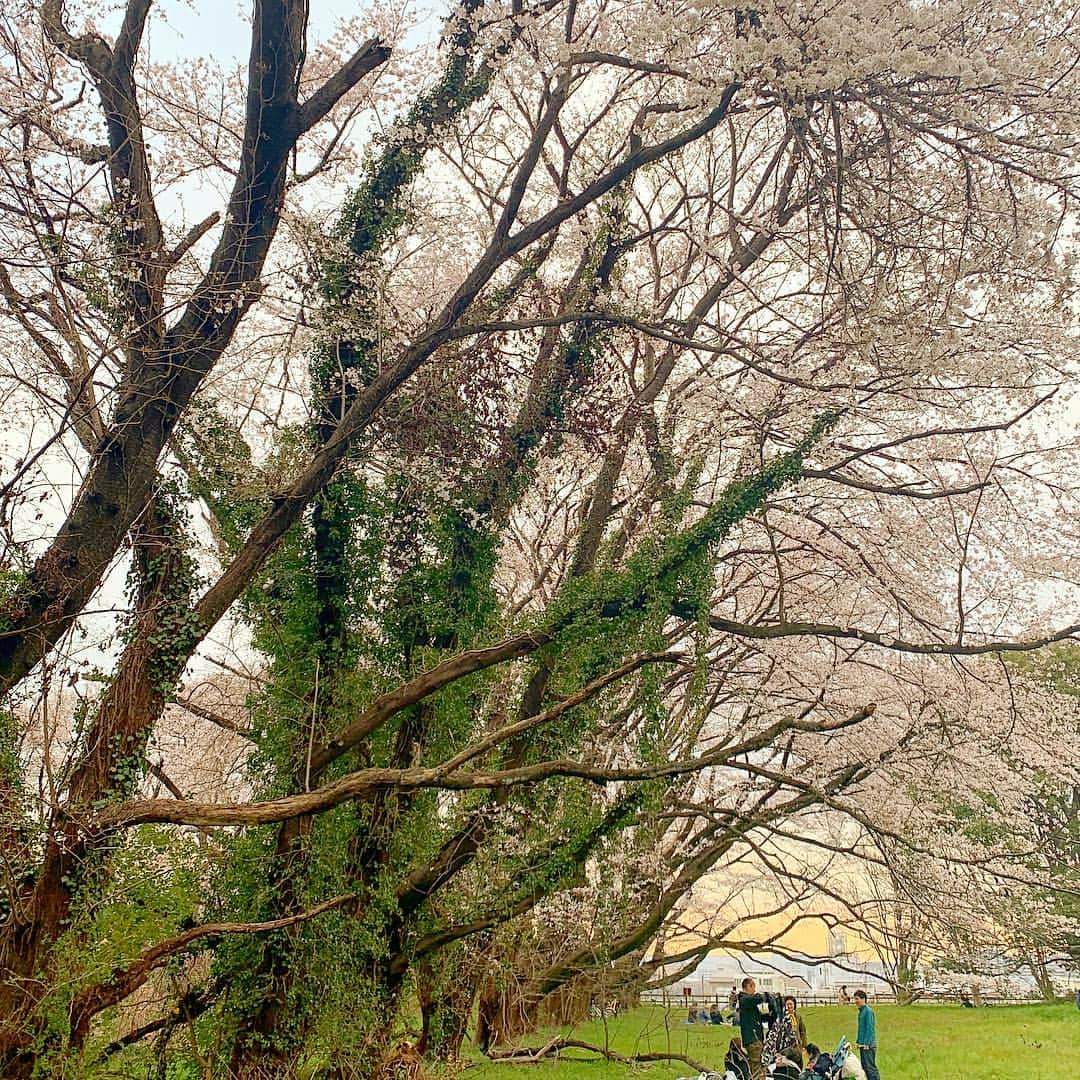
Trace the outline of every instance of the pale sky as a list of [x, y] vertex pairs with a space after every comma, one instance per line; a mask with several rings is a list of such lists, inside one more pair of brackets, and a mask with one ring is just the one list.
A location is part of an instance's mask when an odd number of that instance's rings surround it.
[[[232, 62], [246, 62], [250, 41], [250, 19], [252, 4], [228, 0], [156, 0], [145, 40], [151, 58], [158, 62], [189, 59], [201, 56], [211, 57], [225, 68]], [[308, 47], [310, 52], [331, 33], [339, 22], [373, 9], [375, 5], [354, 0], [312, 0], [309, 21]], [[437, 34], [441, 26], [443, 5], [437, 2], [419, 5], [408, 2], [402, 6], [414, 15], [417, 25]]]

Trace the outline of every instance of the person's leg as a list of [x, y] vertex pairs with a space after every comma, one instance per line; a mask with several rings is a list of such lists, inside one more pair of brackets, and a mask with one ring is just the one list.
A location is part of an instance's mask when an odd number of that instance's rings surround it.
[[762, 1042], [758, 1041], [746, 1048], [748, 1057], [750, 1064], [750, 1072], [751, 1080], [765, 1080], [765, 1070], [762, 1061], [762, 1054], [763, 1046]]
[[863, 1048], [860, 1052], [861, 1063], [866, 1074], [868, 1080], [881, 1080], [879, 1072], [876, 1065], [876, 1048], [867, 1049]]

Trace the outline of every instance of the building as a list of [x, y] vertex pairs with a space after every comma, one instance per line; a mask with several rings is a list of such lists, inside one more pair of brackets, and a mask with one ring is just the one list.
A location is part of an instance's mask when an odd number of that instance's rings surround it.
[[823, 960], [809, 959], [803, 961], [769, 953], [749, 955], [716, 951], [706, 956], [691, 974], [685, 975], [662, 990], [649, 992], [646, 997], [653, 1000], [674, 1000], [685, 999], [726, 1002], [733, 986], [738, 987], [747, 975], [754, 977], [761, 992], [790, 994], [801, 1000], [836, 1000], [840, 987], [846, 985], [849, 992], [864, 988], [871, 997], [888, 992], [880, 964], [854, 956], [845, 955]]

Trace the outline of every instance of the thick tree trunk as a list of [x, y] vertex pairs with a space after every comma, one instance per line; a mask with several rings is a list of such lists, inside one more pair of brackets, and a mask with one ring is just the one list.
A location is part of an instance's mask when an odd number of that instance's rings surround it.
[[537, 1003], [528, 1001], [525, 991], [527, 986], [510, 974], [499, 980], [489, 976], [483, 983], [478, 1004], [478, 1016], [476, 1042], [484, 1052], [503, 1044], [511, 1043], [534, 1031], [537, 1025], [538, 1009]]
[[455, 957], [453, 962], [436, 967], [430, 962], [421, 963], [417, 971], [417, 992], [421, 1010], [422, 1030], [417, 1047], [418, 1052], [429, 1060], [441, 1063], [452, 1063], [460, 1059], [461, 1047], [470, 1023], [479, 988], [479, 979], [475, 967], [467, 957]]
[[907, 942], [901, 941], [897, 958], [895, 992], [898, 1005], [908, 1005], [916, 1001], [919, 995], [918, 989], [919, 981], [917, 965], [918, 959], [918, 947], [909, 946]]
[[[96, 862], [104, 837], [80, 825], [78, 809], [128, 795], [143, 777], [150, 726], [147, 719], [158, 715], [177, 671], [164, 651], [167, 642], [181, 635], [191, 611], [192, 576], [182, 525], [165, 499], [155, 498], [132, 533], [134, 561], [139, 583], [135, 619], [116, 676], [102, 696], [83, 753], [68, 780], [68, 801], [64, 812], [53, 815], [39, 863], [16, 896], [11, 916], [0, 934], [0, 1063], [4, 1049], [39, 1021], [33, 1014], [52, 981], [53, 946], [65, 931], [71, 917], [72, 898], [82, 882], [86, 866]], [[69, 1032], [73, 1048], [78, 1049], [86, 1034], [85, 1023]]]
[[[303, 55], [306, 6], [287, 0], [264, 0], [255, 7], [243, 149], [224, 229], [207, 274], [175, 325], [165, 335], [144, 333], [131, 342], [128, 373], [120, 389], [114, 423], [95, 453], [76, 501], [48, 550], [36, 561], [25, 586], [8, 600], [4, 612], [10, 628], [0, 639], [0, 690], [17, 685], [53, 647], [89, 601], [132, 525], [147, 506], [157, 477], [157, 460], [202, 378], [224, 352], [250, 302], [243, 292], [260, 274], [280, 218], [287, 160], [301, 129], [295, 91]], [[113, 56], [102, 41], [102, 53], [75, 52], [97, 84], [108, 123], [114, 166], [127, 160], [129, 175], [120, 175], [113, 183], [138, 183], [146, 164], [139, 161], [143, 133], [129, 73], [135, 56]], [[156, 215], [149, 190], [135, 192], [147, 202], [140, 226], [143, 245], [131, 253], [135, 261], [149, 266], [164, 253], [154, 243]], [[59, 3], [45, 12], [46, 29], [62, 46], [66, 40]], [[160, 297], [145, 310], [132, 310], [148, 331], [158, 324]]]
[[233, 1057], [229, 1075], [231, 1080], [286, 1080], [296, 1074], [294, 1057], [291, 1052], [256, 1045], [250, 1042], [244, 1044]]

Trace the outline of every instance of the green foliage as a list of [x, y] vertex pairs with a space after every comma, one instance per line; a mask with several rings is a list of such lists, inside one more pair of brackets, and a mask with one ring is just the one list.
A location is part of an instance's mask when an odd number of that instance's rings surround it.
[[792, 451], [779, 456], [751, 476], [732, 482], [697, 522], [673, 534], [655, 550], [642, 549], [628, 559], [625, 568], [602, 570], [570, 581], [545, 617], [545, 625], [556, 632], [592, 617], [612, 618], [646, 607], [652, 599], [661, 597], [671, 604], [680, 604], [686, 579], [730, 532], [734, 526], [761, 507], [767, 497], [798, 478], [804, 456], [838, 420], [838, 414], [830, 413], [818, 418], [800, 444]]
[[72, 277], [89, 306], [115, 334], [121, 335], [132, 330], [130, 297], [132, 288], [144, 272], [140, 256], [132, 257], [131, 231], [142, 229], [131, 206], [120, 199], [114, 199], [98, 207], [96, 217], [97, 237], [83, 258], [73, 257], [63, 235], [52, 232], [42, 232], [38, 237], [59, 263], [67, 262]]
[[[629, 556], [621, 568], [605, 567], [568, 581], [540, 621], [543, 628], [556, 636], [548, 655], [558, 655], [561, 678], [577, 686], [616, 665], [631, 653], [656, 649], [662, 645], [662, 627], [671, 614], [702, 619], [712, 580], [713, 552], [739, 522], [760, 509], [767, 497], [799, 477], [804, 456], [837, 421], [837, 413], [818, 417], [796, 449], [778, 456], [753, 475], [732, 482], [696, 522], [650, 539]], [[679, 518], [686, 507], [686, 489], [669, 501], [665, 509], [669, 525]], [[647, 689], [652, 685], [652, 709], [659, 709], [656, 687], [657, 672], [647, 672], [643, 677]]]
[[1005, 662], [1016, 672], [1035, 679], [1059, 693], [1074, 697], [1080, 697], [1080, 646], [1070, 641], [1061, 641], [1034, 651], [1008, 653], [1004, 655]]
[[28, 580], [27, 568], [0, 562], [0, 634], [11, 626], [11, 615], [8, 605], [18, 596]]
[[378, 141], [365, 169], [364, 179], [344, 203], [332, 236], [340, 253], [325, 260], [322, 269], [322, 294], [327, 311], [337, 316], [346, 315], [354, 329], [344, 334], [336, 333], [317, 350], [311, 366], [313, 385], [316, 389], [316, 414], [320, 413], [338, 391], [334, 388], [338, 374], [357, 371], [363, 383], [370, 382], [376, 372], [371, 352], [375, 339], [372, 299], [377, 291], [371, 287], [379, 253], [397, 234], [407, 217], [407, 199], [432, 141], [487, 92], [493, 72], [485, 65], [476, 65], [472, 56], [476, 33], [469, 17], [480, 7], [478, 0], [466, 0], [448, 38], [448, 60], [441, 80], [418, 97], [400, 124]]
[[23, 781], [19, 758], [19, 730], [17, 718], [12, 711], [0, 708], [0, 783], [8, 790], [21, 790]]
[[[7, 835], [29, 838], [30, 830], [30, 820], [26, 814], [26, 789], [20, 761], [20, 737], [17, 717], [12, 711], [0, 708], [0, 826]], [[6, 852], [6, 871], [12, 884], [18, 881], [21, 874], [26, 868], [24, 863], [25, 853], [18, 850]], [[0, 888], [0, 926], [10, 917], [12, 892], [10, 887]]]
[[[192, 498], [204, 501], [212, 510], [220, 541], [228, 552], [234, 553], [243, 542], [251, 528], [266, 510], [266, 494], [257, 481], [252, 453], [237, 424], [226, 417], [217, 406], [201, 397], [196, 397], [190, 405], [176, 440], [177, 451], [182, 456], [189, 493]], [[271, 463], [271, 473], [287, 473], [287, 461], [280, 460], [287, 452], [288, 440], [287, 433], [275, 449], [279, 460]]]
[[[194, 598], [203, 581], [191, 551], [192, 545], [187, 533], [189, 515], [185, 503], [185, 494], [177, 481], [167, 478], [160, 481], [154, 491], [147, 527], [136, 545], [126, 591], [136, 612], [121, 636], [129, 642], [138, 634], [145, 644], [147, 673], [158, 695], [168, 700], [173, 696], [177, 681], [201, 633], [194, 607]], [[148, 608], [152, 609], [153, 621], [149, 630], [140, 620], [140, 613]]]
[[181, 925], [194, 920], [202, 904], [208, 853], [191, 838], [158, 826], [139, 826], [113, 855], [110, 863], [106, 902], [93, 905], [90, 924], [76, 927], [68, 940], [71, 947], [70, 960], [89, 972], [105, 974], [131, 958], [144, 948], [177, 932]]
[[[419, 96], [401, 123], [377, 145], [377, 151], [367, 166], [365, 179], [345, 202], [335, 232], [340, 239], [346, 240], [351, 254], [360, 256], [376, 252], [397, 233], [404, 220], [402, 204], [412, 182], [419, 173], [424, 156], [433, 138], [445, 129], [470, 106], [481, 99], [490, 85], [491, 71], [485, 65], [475, 66], [471, 55], [475, 41], [475, 31], [469, 18], [480, 6], [477, 0], [466, 0], [447, 40], [448, 60], [441, 80]], [[325, 266], [324, 296], [332, 307], [349, 297], [346, 268], [337, 263]]]
[[[257, 791], [265, 797], [297, 790], [314, 724], [318, 741], [350, 720], [373, 696], [437, 654], [440, 645], [478, 633], [496, 611], [489, 587], [495, 549], [491, 538], [471, 528], [462, 514], [435, 494], [403, 505], [395, 478], [376, 486], [351, 467], [335, 478], [331, 536], [297, 528], [286, 539], [260, 583], [245, 602], [258, 645], [271, 657], [271, 682], [250, 704], [257, 745], [249, 765]], [[367, 802], [320, 816], [287, 856], [278, 855], [276, 830], [251, 830], [232, 841], [226, 866], [213, 891], [225, 901], [222, 912], [232, 918], [263, 919], [355, 888], [362, 911], [329, 914], [292, 931], [224, 942], [216, 951], [215, 969], [231, 986], [222, 1020], [239, 1033], [281, 983], [280, 970], [321, 972], [318, 979], [286, 979], [288, 1006], [269, 1039], [277, 1049], [362, 1046], [390, 1007], [379, 972], [388, 964], [395, 928], [395, 885], [439, 838], [430, 826], [437, 796], [426, 793], [390, 812]], [[462, 740], [475, 717], [474, 686], [464, 682], [442, 695], [425, 718], [424, 753], [442, 753]], [[345, 630], [333, 654], [327, 653], [315, 572], [327, 549], [333, 550], [337, 612]], [[405, 713], [376, 734], [364, 750], [367, 760], [390, 763], [395, 757], [402, 726], [416, 721]], [[379, 850], [379, 867], [363, 867], [366, 847]], [[316, 669], [320, 674], [318, 699], [315, 695]]]
[[[60, 1076], [64, 1059], [63, 1039], [68, 1031], [70, 1001], [81, 987], [106, 981], [114, 970], [127, 966], [151, 945], [195, 923], [202, 908], [209, 853], [192, 839], [158, 826], [142, 826], [129, 832], [123, 843], [80, 873], [78, 881], [70, 883], [76, 888], [75, 917], [58, 943], [55, 964], [65, 975], [42, 1004], [42, 1014], [48, 1022], [38, 1036], [43, 1055], [41, 1064], [42, 1076]], [[111, 1029], [107, 1012], [102, 1037], [107, 1039]], [[178, 969], [184, 962], [179, 955], [173, 962]]]
[[[1046, 914], [1060, 918], [1066, 927], [1080, 925], [1080, 871], [1076, 863], [1076, 853], [1080, 848], [1080, 787], [1066, 779], [1040, 771], [1031, 775], [1022, 762], [1007, 761], [1032, 787], [1025, 801], [1025, 812], [1019, 821], [1007, 819], [992, 794], [973, 789], [965, 800], [953, 798], [943, 801], [943, 812], [962, 836], [985, 847], [1010, 850], [1015, 857], [1025, 862], [1044, 883], [1041, 894]], [[1007, 654], [1004, 661], [1020, 678], [1069, 697], [1080, 696], [1080, 649], [1073, 642], [1060, 642], [1032, 652]], [[1021, 937], [1029, 933], [1028, 943], [1034, 949], [1044, 948], [1048, 942], [1072, 959], [1073, 964], [1080, 964], [1080, 938], [1073, 929], [1047, 930], [1047, 926], [1028, 924], [1022, 928]]]
[[497, 552], [494, 534], [472, 525], [463, 511], [450, 504], [441, 509], [434, 509], [424, 522], [419, 522], [414, 562], [398, 577], [386, 615], [386, 634], [403, 656], [410, 656], [419, 647], [417, 659], [421, 668], [436, 658], [427, 650], [469, 646], [480, 630], [489, 626], [495, 613], [495, 599], [490, 586]]
[[1001, 820], [997, 799], [990, 793], [972, 789], [967, 800], [946, 796], [941, 798], [941, 811], [951, 821], [956, 832], [969, 840], [988, 847], [1008, 840], [1009, 835]]

